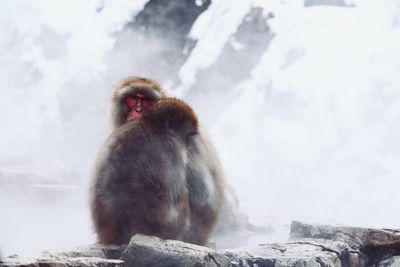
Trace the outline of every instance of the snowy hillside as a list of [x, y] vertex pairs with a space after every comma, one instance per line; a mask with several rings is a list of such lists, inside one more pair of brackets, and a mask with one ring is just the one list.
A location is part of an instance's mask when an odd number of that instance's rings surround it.
[[0, 211], [6, 220], [0, 220], [0, 251], [4, 254], [37, 252], [47, 248], [77, 245], [93, 241], [87, 207], [86, 189], [96, 153], [110, 131], [108, 109], [111, 87], [126, 75], [141, 75], [157, 79], [173, 94], [186, 100], [194, 107], [217, 147], [229, 181], [237, 191], [242, 208], [253, 223], [272, 226], [277, 230], [273, 236], [249, 238], [249, 244], [285, 239], [286, 225], [293, 219], [361, 226], [400, 228], [400, 202], [396, 200], [400, 171], [400, 4], [397, 0], [310, 1], [290, 0], [229, 0], [161, 1], [153, 0], [23, 1], [0, 2], [0, 192], [20, 178], [25, 186], [34, 184], [68, 186], [68, 190], [62, 190], [57, 201], [45, 203], [34, 194], [27, 194], [25, 188], [0, 195]]

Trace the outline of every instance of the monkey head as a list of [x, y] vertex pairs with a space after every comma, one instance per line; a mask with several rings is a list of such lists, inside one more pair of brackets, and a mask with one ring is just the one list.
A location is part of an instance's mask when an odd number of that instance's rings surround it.
[[155, 103], [160, 99], [167, 96], [166, 91], [155, 81], [149, 79], [137, 77], [128, 77], [115, 86], [113, 93], [111, 111], [112, 109], [112, 122], [114, 127], [116, 128], [124, 124], [129, 121], [139, 118]]
[[168, 97], [166, 98], [162, 98], [149, 108], [147, 112], [143, 115], [143, 119], [150, 125], [154, 132], [158, 132], [163, 134], [169, 131], [173, 131], [182, 137], [185, 137], [189, 135], [194, 134], [198, 132], [198, 120], [192, 108], [183, 101], [175, 98]]

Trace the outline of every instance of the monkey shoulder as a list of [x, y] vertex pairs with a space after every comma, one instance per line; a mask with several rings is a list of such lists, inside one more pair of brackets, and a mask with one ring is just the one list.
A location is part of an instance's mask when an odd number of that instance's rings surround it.
[[133, 164], [131, 159], [133, 155], [140, 155], [147, 150], [146, 145], [152, 142], [147, 139], [155, 138], [150, 135], [136, 122], [130, 122], [116, 128], [105, 141], [97, 157], [96, 161], [97, 169], [102, 166], [106, 168], [115, 168], [122, 169], [129, 168]]
[[176, 161], [178, 156], [181, 157], [183, 156], [178, 152], [182, 150], [185, 145], [180, 138], [174, 134], [170, 134], [164, 131], [155, 131], [147, 121], [141, 118], [137, 120], [129, 122], [115, 129], [111, 135], [108, 138], [103, 146], [98, 162], [109, 166], [113, 166], [121, 170], [133, 168], [133, 166], [140, 166], [165, 165], [171, 164], [170, 161]]

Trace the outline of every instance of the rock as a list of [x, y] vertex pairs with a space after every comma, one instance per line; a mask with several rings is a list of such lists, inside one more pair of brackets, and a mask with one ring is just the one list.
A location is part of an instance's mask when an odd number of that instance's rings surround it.
[[81, 246], [74, 249], [66, 250], [55, 250], [47, 251], [43, 252], [43, 255], [51, 257], [66, 257], [70, 258], [83, 257], [94, 257], [108, 259], [119, 259], [124, 251], [127, 245], [118, 246], [108, 245], [96, 244], [92, 244], [94, 245]]
[[90, 257], [78, 257], [74, 258], [60, 257], [51, 257], [29, 258], [24, 258], [16, 256], [10, 256], [3, 261], [0, 266], [19, 267], [51, 267], [72, 266], [93, 267], [97, 266], [104, 267], [114, 267], [123, 266], [123, 261], [119, 260], [113, 260], [100, 258]]
[[98, 244], [80, 247], [72, 250], [56, 251], [47, 251], [36, 259], [13, 256], [4, 259], [3, 266], [58, 266], [179, 266], [269, 266], [280, 267], [284, 266], [297, 267], [353, 267], [372, 266], [381, 267], [400, 266], [400, 230], [394, 230], [308, 224], [295, 221], [291, 225], [290, 238], [288, 242], [280, 244], [263, 244], [256, 247], [245, 247], [241, 248], [217, 250], [174, 240], [163, 240], [157, 237], [147, 236], [138, 234], [132, 237], [129, 244], [124, 246], [106, 246]]
[[323, 225], [319, 225], [307, 224], [295, 221], [291, 225], [290, 239], [295, 240], [304, 238], [311, 239], [340, 240], [346, 243], [350, 248], [349, 253], [353, 255], [353, 259], [357, 255], [361, 255], [360, 262], [368, 266], [376, 264], [385, 258], [395, 255], [400, 254], [400, 230], [378, 229], [374, 229], [354, 227], [342, 227]]
[[52, 250], [43, 252], [41, 256], [37, 258], [25, 258], [14, 255], [4, 259], [3, 265], [0, 264], [0, 266], [9, 266], [18, 267], [27, 266], [31, 267], [40, 266], [52, 267], [69, 266], [102, 266], [106, 267], [123, 266], [123, 261], [119, 260], [119, 258], [126, 247], [127, 246], [110, 246], [98, 244], [91, 245], [83, 246], [68, 250]]
[[363, 256], [365, 258], [360, 262], [365, 266], [370, 266], [378, 263], [383, 259], [400, 253], [400, 230], [378, 229], [374, 229], [355, 227], [351, 227], [345, 226], [341, 227], [324, 225], [313, 225], [294, 221], [291, 226], [290, 238], [294, 240], [301, 238], [336, 240], [341, 240], [350, 246], [352, 250], [348, 252], [354, 256], [356, 253]]
[[212, 249], [179, 241], [171, 240], [163, 240], [159, 238], [142, 235], [135, 235], [131, 240], [128, 246], [120, 258], [129, 266], [161, 266], [165, 267], [169, 266], [173, 267], [186, 266], [206, 266], [210, 267], [215, 266], [230, 266], [230, 260], [223, 255]]
[[223, 254], [229, 258], [230, 258], [233, 266], [256, 266], [279, 266], [329, 266], [343, 266], [341, 257], [346, 254], [347, 247], [345, 243], [335, 241], [327, 242], [315, 240], [313, 242], [306, 240], [295, 242], [291, 242], [283, 244], [270, 244], [264, 245], [254, 248], [241, 248], [228, 250], [224, 250]]
[[[235, 93], [229, 93], [231, 89], [238, 85], [241, 81], [245, 80], [251, 75], [251, 71], [257, 64], [274, 36], [267, 21], [275, 16], [271, 13], [265, 14], [263, 9], [254, 6], [249, 12], [238, 27], [236, 32], [230, 37], [229, 41], [225, 44], [218, 57], [211, 65], [198, 71], [196, 75], [196, 80], [194, 84], [188, 88], [187, 99], [195, 104], [200, 102], [207, 103], [207, 109], [202, 105], [195, 106], [196, 110], [203, 115], [202, 120], [205, 125], [212, 125], [219, 118], [213, 114], [219, 114], [224, 110], [231, 101], [237, 97]], [[197, 41], [188, 39], [188, 42], [194, 43]]]
[[128, 24], [128, 27], [137, 28], [150, 34], [156, 34], [182, 45], [193, 24], [199, 15], [207, 9], [210, 4], [210, 0], [201, 0], [201, 5], [198, 4], [199, 1], [191, 0], [184, 1], [178, 0], [162, 1], [164, 0], [149, 0], [146, 4], [141, 12], [134, 18], [132, 23]]
[[[168, 1], [160, 0], [149, 0], [144, 7], [126, 26], [124, 30], [117, 34], [117, 41], [115, 45], [114, 50], [107, 58], [108, 65], [112, 68], [120, 68], [122, 63], [123, 66], [131, 66], [130, 73], [139, 73], [143, 76], [147, 76], [152, 77], [164, 84], [171, 82], [178, 83], [178, 73], [179, 69], [186, 60], [194, 44], [187, 36], [193, 24], [199, 16], [207, 9], [210, 4], [211, 0], [172, 0]], [[140, 55], [134, 51], [142, 46]], [[136, 63], [134, 65], [130, 64], [132, 62]], [[137, 48], [132, 50], [132, 47]]]
[[393, 256], [381, 261], [377, 264], [376, 263], [376, 267], [383, 267], [400, 266], [400, 256]]

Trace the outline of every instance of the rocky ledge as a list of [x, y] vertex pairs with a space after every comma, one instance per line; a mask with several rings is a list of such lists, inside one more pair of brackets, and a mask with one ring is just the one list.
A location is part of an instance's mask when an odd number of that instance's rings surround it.
[[218, 250], [194, 245], [174, 240], [162, 240], [156, 237], [137, 235], [133, 236], [129, 244], [122, 246], [111, 246], [93, 245], [81, 247], [68, 251], [46, 251], [40, 257], [31, 259], [17, 256], [11, 256], [3, 259], [2, 265], [7, 266], [51, 267], [70, 266], [194, 266], [269, 266], [318, 267], [333, 266], [337, 267], [342, 266], [350, 267], [357, 266], [400, 266], [400, 230], [374, 229], [351, 227], [343, 227], [308, 224], [295, 221], [291, 223], [291, 229], [289, 241], [285, 243], [265, 244], [253, 247]]

